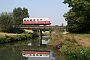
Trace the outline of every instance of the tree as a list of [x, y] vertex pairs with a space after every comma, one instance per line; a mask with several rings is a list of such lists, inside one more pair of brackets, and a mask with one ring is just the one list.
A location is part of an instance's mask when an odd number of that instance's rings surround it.
[[10, 31], [12, 27], [12, 23], [13, 25], [12, 20], [12, 13], [2, 12], [0, 15], [0, 30], [4, 32], [10, 32]]
[[14, 23], [16, 25], [21, 25], [22, 24], [23, 18], [29, 17], [28, 9], [19, 7], [18, 8], [14, 8], [13, 11]]
[[62, 3], [66, 4], [67, 3], [69, 8], [70, 7], [72, 8], [68, 11], [70, 12], [65, 13], [64, 15], [66, 22], [67, 20], [68, 26], [67, 24], [68, 30], [69, 32], [78, 33], [80, 33], [89, 32], [90, 30], [89, 26], [90, 28], [90, 20], [89, 15], [90, 17], [90, 11], [89, 13], [90, 9], [90, 6], [89, 8], [90, 4], [90, 1], [88, 0], [64, 0], [64, 2]]

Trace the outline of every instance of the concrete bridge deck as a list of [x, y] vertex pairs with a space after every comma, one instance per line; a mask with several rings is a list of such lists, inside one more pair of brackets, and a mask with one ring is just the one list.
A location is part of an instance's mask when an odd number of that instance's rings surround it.
[[66, 30], [67, 29], [66, 26], [45, 26], [33, 25], [19, 25], [17, 26], [16, 27], [16, 28], [23, 29], [35, 29], [48, 30], [52, 30], [56, 29], [61, 30], [61, 29]]

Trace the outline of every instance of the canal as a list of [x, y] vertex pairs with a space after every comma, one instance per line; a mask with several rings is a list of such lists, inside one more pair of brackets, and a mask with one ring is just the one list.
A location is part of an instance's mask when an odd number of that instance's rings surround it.
[[48, 36], [43, 36], [42, 39], [42, 44], [40, 44], [41, 39], [39, 38], [34, 38], [36, 39], [22, 41], [14, 42], [6, 44], [0, 44], [0, 60], [63, 60], [62, 57], [62, 56], [59, 51], [58, 51], [54, 49], [49, 46], [46, 45], [50, 39], [49, 40]]

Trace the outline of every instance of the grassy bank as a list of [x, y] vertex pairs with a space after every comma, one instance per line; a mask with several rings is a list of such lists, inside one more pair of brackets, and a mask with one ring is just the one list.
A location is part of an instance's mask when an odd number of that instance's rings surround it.
[[49, 41], [48, 45], [53, 45], [51, 46], [55, 49], [57, 49], [63, 53], [64, 53], [65, 57], [66, 55], [66, 60], [90, 60], [90, 37], [89, 39], [90, 35], [90, 34], [69, 34], [65, 35], [61, 34], [58, 30], [55, 30], [52, 34], [50, 42]]
[[28, 30], [28, 33], [25, 29], [25, 32], [21, 33], [22, 34], [10, 33], [0, 32], [0, 43], [5, 43], [17, 41], [24, 40], [28, 40], [39, 36], [40, 35], [36, 32], [33, 32], [32, 34], [31, 30]]
[[20, 35], [16, 35], [10, 36], [7, 35], [0, 37], [0, 43], [5, 43], [17, 41], [30, 39], [32, 38], [32, 35], [30, 34], [24, 34]]

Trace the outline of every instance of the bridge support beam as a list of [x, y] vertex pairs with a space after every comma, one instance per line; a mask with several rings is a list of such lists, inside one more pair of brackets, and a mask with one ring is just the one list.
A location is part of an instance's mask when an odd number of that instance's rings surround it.
[[52, 34], [52, 30], [49, 30], [50, 34], [51, 37]]
[[40, 45], [42, 45], [42, 30], [38, 30], [40, 31]]

